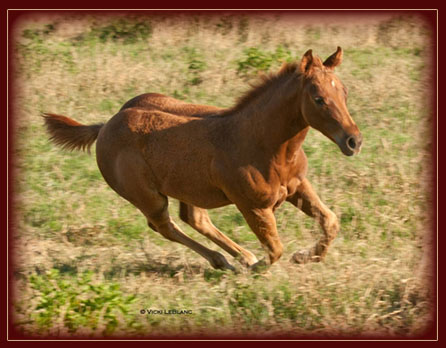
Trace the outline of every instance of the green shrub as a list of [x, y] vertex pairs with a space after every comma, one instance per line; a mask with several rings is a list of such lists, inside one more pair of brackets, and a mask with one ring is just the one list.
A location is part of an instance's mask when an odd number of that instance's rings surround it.
[[197, 51], [197, 49], [190, 47], [184, 47], [182, 51], [184, 52], [187, 65], [188, 69], [187, 73], [188, 79], [188, 84], [195, 86], [201, 84], [203, 81], [201, 75], [201, 73], [207, 69], [207, 65], [201, 53]]
[[135, 301], [135, 296], [124, 296], [116, 283], [105, 283], [94, 284], [92, 280], [92, 272], [85, 272], [76, 278], [64, 278], [57, 269], [52, 269], [44, 275], [30, 275], [30, 282], [38, 301], [31, 315], [31, 320], [37, 324], [41, 331], [49, 331], [62, 321], [64, 328], [71, 333], [75, 333], [81, 328], [86, 328], [94, 332], [99, 329], [99, 325], [103, 326], [102, 334], [112, 334], [121, 323], [118, 319], [123, 317], [130, 326], [132, 322], [129, 318], [129, 305]]
[[260, 71], [267, 71], [273, 66], [283, 62], [288, 62], [294, 60], [290, 50], [286, 48], [281, 45], [277, 46], [275, 51], [271, 52], [266, 52], [256, 47], [252, 47], [248, 48], [243, 51], [243, 58], [237, 61], [237, 73], [245, 75], [256, 73]]
[[138, 41], [145, 40], [151, 37], [152, 31], [152, 26], [147, 20], [141, 19], [125, 19], [121, 18], [119, 19], [115, 19], [109, 22], [105, 25], [93, 26], [91, 30], [83, 39], [98, 39], [100, 42], [105, 43], [111, 41], [118, 41], [127, 44], [132, 44]]

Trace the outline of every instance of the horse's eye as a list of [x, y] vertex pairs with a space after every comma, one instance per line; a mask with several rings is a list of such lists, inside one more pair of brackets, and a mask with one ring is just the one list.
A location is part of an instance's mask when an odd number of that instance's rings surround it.
[[315, 97], [314, 99], [316, 103], [317, 104], [321, 106], [325, 104], [324, 99], [321, 97]]

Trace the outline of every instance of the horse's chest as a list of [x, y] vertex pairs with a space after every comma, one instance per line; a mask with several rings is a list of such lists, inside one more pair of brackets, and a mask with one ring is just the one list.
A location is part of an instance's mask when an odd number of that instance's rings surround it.
[[286, 187], [281, 185], [278, 192], [277, 196], [278, 196], [276, 201], [273, 207], [273, 211], [277, 209], [285, 200], [288, 195], [288, 191]]
[[296, 192], [297, 188], [301, 182], [299, 178], [295, 177], [293, 177], [293, 178], [285, 183], [280, 185], [280, 186], [277, 192], [277, 199], [273, 207], [273, 210], [277, 209], [286, 199], [287, 197], [291, 196]]

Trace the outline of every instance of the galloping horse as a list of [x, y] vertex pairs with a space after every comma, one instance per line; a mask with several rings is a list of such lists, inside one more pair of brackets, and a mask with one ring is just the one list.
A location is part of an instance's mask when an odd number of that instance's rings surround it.
[[[214, 268], [235, 269], [221, 253], [209, 249], [185, 235], [168, 214], [168, 196], [180, 200], [180, 218], [247, 266], [254, 268], [275, 263], [281, 256], [284, 250], [277, 231], [274, 211], [286, 200], [319, 221], [324, 234], [311, 249], [296, 252], [291, 259], [298, 263], [322, 260], [326, 254], [328, 246], [338, 233], [339, 225], [336, 215], [322, 203], [306, 177], [307, 159], [301, 146], [311, 126], [337, 144], [343, 154], [349, 156], [359, 153], [362, 143], [362, 136], [346, 107], [347, 89], [332, 71], [342, 62], [342, 50], [339, 46], [336, 52], [323, 62], [308, 49], [300, 62], [285, 64], [277, 74], [267, 76], [240, 99], [236, 105], [228, 109], [186, 103], [160, 94], [144, 94], [129, 101], [105, 124], [83, 125], [65, 116], [50, 114], [43, 114], [48, 132], [55, 143], [69, 149], [89, 149], [97, 138], [96, 152], [97, 164], [105, 180], [112, 189], [139, 209], [145, 216], [150, 227], [169, 240], [183, 244], [206, 258]], [[269, 258], [260, 261], [251, 253], [234, 242], [217, 229], [210, 220], [206, 210], [223, 206], [235, 204], [267, 252]]]

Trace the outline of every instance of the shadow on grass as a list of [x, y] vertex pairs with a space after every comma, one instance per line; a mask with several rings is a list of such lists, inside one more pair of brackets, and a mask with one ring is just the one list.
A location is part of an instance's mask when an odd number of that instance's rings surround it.
[[[203, 266], [196, 264], [194, 265], [190, 264], [172, 265], [168, 263], [163, 263], [153, 259], [149, 259], [144, 262], [140, 261], [136, 261], [135, 263], [127, 263], [120, 265], [114, 265], [107, 269], [102, 271], [104, 278], [108, 280], [125, 277], [131, 275], [139, 275], [144, 273], [154, 275], [171, 278], [175, 277], [177, 274], [182, 273], [189, 275], [194, 275], [206, 273], [206, 274], [214, 270], [203, 269]], [[75, 276], [82, 273], [81, 269], [77, 265], [70, 263], [59, 263], [53, 265], [52, 269], [57, 269], [61, 275]], [[38, 274], [43, 274], [47, 271], [36, 267], [35, 271]], [[22, 277], [22, 272], [15, 272], [16, 277]], [[96, 272], [101, 272], [100, 268], [94, 266], [93, 269]]]
[[[105, 279], [109, 280], [133, 275], [137, 276], [142, 274], [159, 276], [163, 277], [172, 278], [181, 273], [182, 274], [191, 276], [201, 274], [208, 270], [203, 265], [197, 264], [192, 264], [187, 262], [179, 264], [179, 258], [173, 256], [165, 257], [160, 261], [161, 257], [153, 256], [148, 253], [141, 244], [141, 248], [144, 253], [144, 257], [137, 257], [133, 260], [127, 260], [124, 262], [115, 261], [104, 268], [102, 264], [91, 265], [91, 269], [97, 273], [102, 273]], [[86, 268], [78, 265], [74, 262], [58, 262], [52, 266], [62, 274], [74, 276], [82, 272]]]
[[182, 272], [190, 275], [194, 275], [199, 274], [203, 272], [202, 266], [198, 265], [172, 265], [168, 263], [163, 263], [155, 260], [151, 258], [146, 260], [146, 262], [139, 261], [133, 264], [119, 265], [115, 265], [110, 269], [104, 272], [104, 277], [107, 279], [126, 276], [130, 274], [135, 275], [139, 275], [143, 273], [150, 274], [172, 278], [178, 274]]

